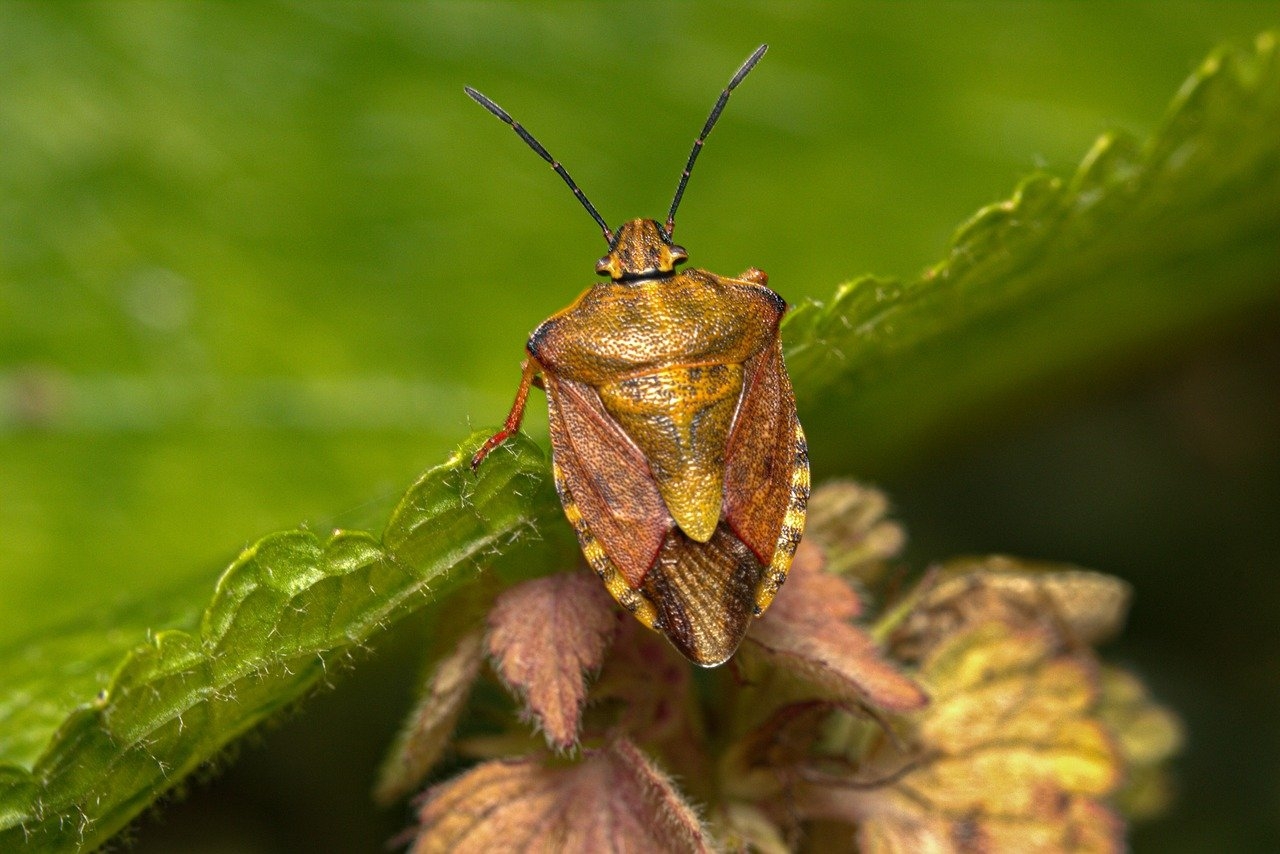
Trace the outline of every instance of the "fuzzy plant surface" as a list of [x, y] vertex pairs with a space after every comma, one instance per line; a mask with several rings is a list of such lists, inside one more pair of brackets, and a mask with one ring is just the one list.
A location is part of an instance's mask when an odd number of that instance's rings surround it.
[[[662, 847], [692, 851], [747, 843], [768, 851], [841, 838], [875, 850], [914, 850], [933, 840], [1009, 843], [1015, 831], [1045, 850], [1066, 846], [1111, 850], [1123, 844], [1123, 817], [1156, 811], [1164, 798], [1159, 767], [1177, 745], [1177, 726], [1132, 677], [1099, 663], [1090, 645], [1119, 628], [1126, 591], [1105, 576], [995, 562], [949, 567], [897, 598], [876, 585], [895, 551], [873, 536], [885, 523], [864, 491], [830, 514], [853, 528], [822, 541], [817, 498], [813, 540], [773, 612], [754, 628], [736, 676], [725, 668], [717, 686], [734, 700], [723, 720], [710, 721], [683, 665], [655, 638], [614, 614], [592, 579], [575, 576], [576, 550], [558, 510], [544, 452], [525, 438], [504, 446], [473, 476], [466, 462], [485, 434], [476, 433], [408, 490], [381, 532], [293, 530], [268, 535], [246, 549], [214, 585], [203, 579], [118, 610], [96, 612], [0, 649], [0, 850], [79, 851], [98, 847], [234, 740], [327, 683], [331, 672], [407, 613], [448, 599], [459, 625], [429, 671], [421, 703], [388, 762], [377, 796], [391, 802], [417, 788], [445, 749], [487, 667], [517, 696], [526, 724], [451, 748], [480, 764], [433, 788], [421, 808], [416, 850], [488, 845], [507, 823], [465, 822], [465, 803], [502, 798], [510, 814], [589, 848], [600, 842], [568, 806], [610, 818], [612, 831]], [[1008, 200], [983, 209], [959, 230], [946, 257], [915, 281], [863, 278], [793, 310], [782, 332], [800, 407], [817, 458], [837, 459], [854, 423], [858, 442], [891, 455], [921, 441], [943, 415], [979, 410], [1034, 384], [1101, 365], [1272, 297], [1280, 274], [1275, 244], [1280, 225], [1280, 60], [1275, 34], [1262, 34], [1250, 50], [1218, 50], [1182, 87], [1153, 139], [1100, 138], [1073, 176], [1033, 175]], [[531, 614], [573, 623], [572, 643], [549, 645]], [[999, 789], [968, 791], [974, 774], [1003, 781]], [[865, 601], [848, 582], [853, 577], [871, 592]]]
[[[1006, 558], [969, 559], [940, 566], [906, 596], [883, 595], [901, 581], [890, 568], [904, 539], [901, 527], [884, 516], [887, 500], [876, 490], [836, 480], [813, 493], [814, 524], [797, 553], [790, 579], [766, 617], [754, 624], [732, 666], [713, 672], [709, 690], [670, 646], [616, 608], [587, 571], [558, 573], [514, 585], [458, 623], [423, 686], [422, 698], [385, 765], [377, 795], [389, 801], [418, 788], [445, 748], [475, 683], [487, 679], [507, 685], [523, 714], [506, 731], [464, 734], [450, 750], [479, 764], [429, 788], [420, 801], [411, 852], [520, 850], [791, 851], [1123, 851], [1125, 815], [1152, 815], [1169, 799], [1164, 766], [1181, 742], [1179, 723], [1129, 674], [1100, 663], [1092, 646], [1118, 632], [1131, 592], [1116, 578], [1065, 566], [1033, 565]], [[542, 732], [543, 742], [529, 740], [529, 722]]]

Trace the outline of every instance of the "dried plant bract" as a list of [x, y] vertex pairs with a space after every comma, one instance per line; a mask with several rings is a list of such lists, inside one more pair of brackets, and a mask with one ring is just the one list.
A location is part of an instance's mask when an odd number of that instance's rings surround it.
[[[669, 851], [1116, 852], [1124, 849], [1127, 820], [1155, 816], [1172, 797], [1165, 768], [1182, 741], [1177, 719], [1153, 700], [1136, 676], [1101, 662], [1092, 645], [1120, 631], [1130, 594], [1126, 584], [1097, 572], [997, 558], [956, 560], [924, 574], [914, 587], [884, 571], [903, 540], [901, 527], [884, 518], [888, 502], [874, 490], [844, 482], [812, 496], [820, 523], [796, 551], [790, 577], [729, 668], [698, 672], [661, 637], [622, 615], [594, 579], [578, 570], [524, 582], [502, 592], [489, 612], [483, 652], [471, 634], [435, 667], [413, 727], [426, 734], [417, 761], [439, 755], [440, 733], [450, 730], [468, 680], [485, 678], [477, 661], [487, 650], [497, 681], [507, 686], [521, 708], [490, 734], [468, 736], [468, 751], [480, 764], [430, 788], [420, 804], [412, 851]], [[484, 719], [502, 719], [490, 701]]]

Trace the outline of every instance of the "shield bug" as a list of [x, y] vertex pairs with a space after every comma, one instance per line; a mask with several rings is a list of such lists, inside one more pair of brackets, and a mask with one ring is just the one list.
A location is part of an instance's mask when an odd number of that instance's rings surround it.
[[612, 230], [566, 171], [533, 136], [490, 99], [468, 87], [467, 94], [510, 127], [555, 170], [601, 228], [609, 247], [595, 268], [606, 280], [587, 289], [574, 303], [542, 323], [529, 338], [518, 394], [504, 426], [475, 453], [472, 468], [519, 429], [531, 385], [539, 385], [547, 393], [555, 485], [587, 560], [614, 598], [644, 624], [664, 634], [685, 657], [702, 666], [720, 665], [736, 651], [753, 617], [763, 615], [786, 577], [804, 525], [810, 483], [807, 450], [780, 344], [779, 325], [787, 306], [755, 267], [732, 279], [699, 269], [676, 270], [688, 253], [672, 240], [676, 213], [697, 157], [733, 90], [766, 52], [763, 44], [742, 65], [719, 96], [686, 162], [665, 222], [636, 218]]

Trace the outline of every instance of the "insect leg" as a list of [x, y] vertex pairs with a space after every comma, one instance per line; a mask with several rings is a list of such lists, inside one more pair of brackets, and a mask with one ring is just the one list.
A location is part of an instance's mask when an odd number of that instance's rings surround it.
[[535, 377], [540, 371], [540, 366], [536, 360], [531, 357], [522, 362], [522, 376], [515, 400], [502, 429], [489, 438], [473, 457], [471, 463], [471, 470], [476, 470], [489, 453], [516, 433], [522, 421], [530, 388], [535, 382]]

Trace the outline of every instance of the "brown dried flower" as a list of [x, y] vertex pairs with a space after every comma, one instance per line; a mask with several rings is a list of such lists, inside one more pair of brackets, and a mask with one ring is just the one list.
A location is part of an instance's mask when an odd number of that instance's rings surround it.
[[[439, 755], [488, 657], [495, 677], [546, 740], [534, 740], [513, 717], [506, 730], [466, 742], [469, 754], [487, 760], [428, 790], [421, 803], [412, 851], [594, 850], [681, 851], [736, 850], [994, 851], [1113, 851], [1124, 847], [1124, 812], [1150, 816], [1169, 798], [1162, 767], [1181, 742], [1176, 719], [1153, 703], [1135, 677], [1098, 663], [1091, 645], [1119, 630], [1130, 594], [1126, 585], [1106, 575], [997, 558], [957, 561], [934, 571], [905, 599], [885, 602], [886, 570], [904, 539], [900, 526], [883, 518], [888, 502], [876, 491], [846, 482], [813, 493], [813, 526], [798, 550], [789, 580], [729, 667], [697, 672], [660, 637], [620, 615], [595, 577], [568, 572], [514, 585], [497, 598], [481, 626], [462, 633], [425, 682], [423, 699], [394, 752], [377, 794], [386, 800], [417, 784]], [[863, 599], [880, 606], [878, 618], [868, 621]]]

